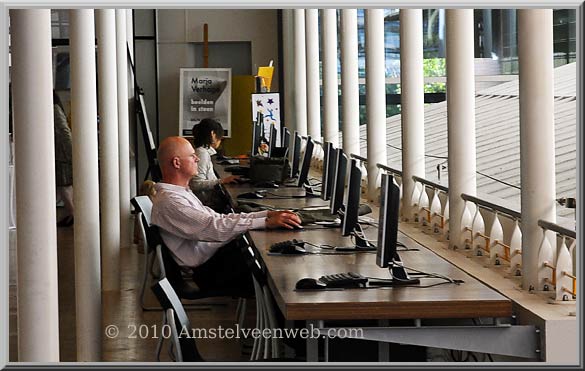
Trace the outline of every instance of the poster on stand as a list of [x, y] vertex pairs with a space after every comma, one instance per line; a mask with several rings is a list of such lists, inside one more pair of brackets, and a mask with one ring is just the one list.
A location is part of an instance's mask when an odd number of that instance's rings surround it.
[[231, 137], [231, 68], [180, 68], [180, 122], [179, 135], [184, 136], [192, 136], [192, 127], [203, 119], [207, 118], [211, 118], [219, 122], [225, 130], [224, 137]]
[[265, 138], [270, 138], [271, 125], [275, 126], [277, 135], [276, 140], [276, 146], [281, 147], [281, 126], [280, 109], [279, 92], [273, 92], [271, 93], [256, 93], [252, 94], [252, 120], [255, 121], [258, 113], [260, 112], [263, 116], [263, 125]]

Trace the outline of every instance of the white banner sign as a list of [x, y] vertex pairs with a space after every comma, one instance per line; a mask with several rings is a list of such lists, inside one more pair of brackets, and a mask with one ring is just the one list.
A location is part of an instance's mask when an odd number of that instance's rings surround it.
[[211, 118], [219, 122], [225, 130], [225, 137], [231, 137], [231, 68], [180, 68], [180, 122], [179, 135], [186, 136], [191, 136], [193, 126], [205, 118]]

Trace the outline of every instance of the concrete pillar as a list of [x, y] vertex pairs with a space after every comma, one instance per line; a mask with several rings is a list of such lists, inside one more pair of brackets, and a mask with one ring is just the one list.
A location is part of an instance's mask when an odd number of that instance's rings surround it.
[[307, 135], [307, 96], [306, 73], [306, 58], [305, 35], [305, 9], [294, 9], [294, 65], [294, 82], [295, 80], [294, 91], [295, 127], [301, 136]]
[[413, 220], [415, 211], [411, 204], [411, 199], [416, 185], [411, 176], [425, 177], [425, 161], [424, 108], [424, 89], [422, 15], [422, 9], [400, 9], [400, 45], [401, 89], [402, 150], [403, 191], [403, 217], [407, 220]]
[[52, 61], [50, 10], [45, 9], [10, 10], [13, 106], [14, 120], [17, 226], [17, 241], [18, 269], [17, 282], [18, 344], [19, 362], [59, 362], [59, 323], [57, 255], [55, 170]]
[[449, 204], [450, 208], [450, 247], [463, 247], [461, 218], [466, 204], [461, 197], [462, 193], [476, 195], [476, 150], [475, 123], [474, 30], [473, 9], [450, 9], [446, 11], [447, 81], [448, 131]]
[[284, 96], [284, 124], [293, 134], [296, 129], [295, 96], [295, 80], [294, 51], [294, 9], [282, 9], [283, 35], [283, 60]]
[[338, 59], [337, 54], [337, 9], [325, 9], [321, 11], [322, 41], [322, 69], [323, 101], [323, 132], [324, 141], [332, 143], [336, 148], [339, 147], [339, 100], [338, 74], [337, 63]]
[[[128, 98], [129, 124], [130, 132], [132, 133], [136, 127], [136, 120], [134, 99], [135, 98], [134, 75], [130, 63], [128, 63]], [[134, 197], [137, 195], [136, 162], [137, 151], [136, 144], [133, 139], [133, 136], [131, 133], [130, 138], [130, 198]], [[133, 19], [133, 9], [126, 9], [126, 33], [128, 48], [132, 56], [132, 60], [134, 60], [133, 56], [134, 46]]]
[[321, 136], [320, 88], [319, 63], [319, 37], [318, 14], [318, 9], [308, 9], [305, 11], [306, 61], [307, 107], [307, 118], [308, 134], [313, 138], [320, 140]]
[[116, 30], [117, 85], [118, 115], [118, 139], [119, 143], [118, 147], [119, 161], [120, 213], [120, 248], [129, 247], [131, 244], [131, 230], [130, 221], [131, 217], [130, 204], [130, 146], [129, 123], [128, 100], [128, 72], [127, 43], [126, 10], [122, 9], [115, 10]]
[[387, 164], [386, 137], [386, 104], [385, 81], [385, 56], [384, 33], [384, 9], [366, 9], [365, 14], [366, 58], [367, 128], [367, 136], [368, 142], [367, 149], [368, 197], [369, 201], [378, 201], [378, 190], [381, 178], [378, 174], [377, 163]]
[[342, 9], [341, 14], [342, 19], [341, 46], [342, 114], [343, 150], [348, 156], [352, 153], [360, 155], [359, 120], [359, 90], [358, 67], [357, 15], [357, 9]]
[[102, 253], [102, 275], [103, 291], [119, 290], [120, 286], [119, 253], [120, 245], [120, 206], [118, 154], [118, 115], [116, 57], [116, 36], [115, 11], [111, 9], [101, 9], [96, 11], [98, 50], [99, 101], [100, 181], [101, 231]]
[[[519, 81], [520, 130], [521, 175], [522, 248], [523, 284], [524, 289], [538, 288], [538, 263], [539, 247], [542, 240], [542, 230], [537, 224], [539, 219], [556, 223], [555, 150], [553, 46], [553, 17], [551, 9], [527, 9], [518, 11]], [[549, 237], [552, 246], [556, 246], [553, 233]]]
[[95, 362], [101, 360], [102, 317], [101, 294], [99, 188], [96, 77], [94, 10], [90, 9], [70, 10], [71, 107], [73, 148], [74, 194], [74, 204], [83, 206], [75, 209], [74, 237], [75, 255], [76, 317], [76, 330], [77, 362]]

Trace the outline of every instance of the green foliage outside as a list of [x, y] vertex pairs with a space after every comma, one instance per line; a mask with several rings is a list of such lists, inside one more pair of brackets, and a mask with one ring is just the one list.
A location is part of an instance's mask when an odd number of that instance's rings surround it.
[[[423, 69], [425, 77], [442, 76], [446, 76], [446, 63], [444, 58], [428, 58], [423, 60]], [[438, 93], [446, 91], [446, 84], [442, 82], [426, 83], [424, 89], [424, 93]], [[400, 105], [392, 105], [388, 104], [386, 108], [386, 116], [389, 117], [401, 113]], [[401, 94], [400, 84], [386, 84], [386, 94]], [[367, 121], [367, 112], [365, 106], [360, 106], [360, 124], [365, 124]], [[365, 85], [360, 85], [360, 94], [365, 94]]]

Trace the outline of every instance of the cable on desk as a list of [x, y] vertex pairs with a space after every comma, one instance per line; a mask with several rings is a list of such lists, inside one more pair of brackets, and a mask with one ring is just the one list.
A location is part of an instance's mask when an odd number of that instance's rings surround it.
[[312, 252], [313, 254], [330, 255], [344, 255], [358, 253], [373, 253], [375, 252], [367, 251], [335, 251], [336, 246], [325, 244], [319, 245], [309, 242], [305, 241], [305, 244], [322, 250], [326, 250], [329, 251], [327, 253], [323, 252]]

